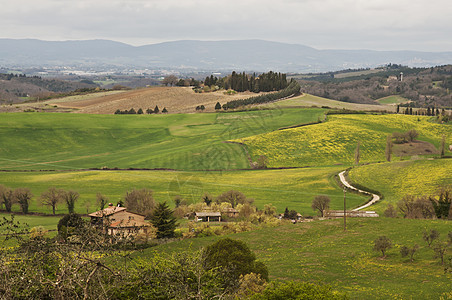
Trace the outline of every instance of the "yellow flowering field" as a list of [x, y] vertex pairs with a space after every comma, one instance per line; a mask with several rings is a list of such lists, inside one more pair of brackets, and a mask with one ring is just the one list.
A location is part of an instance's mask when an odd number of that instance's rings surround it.
[[270, 167], [309, 166], [344, 164], [348, 165], [353, 164], [356, 145], [360, 140], [360, 162], [376, 162], [385, 160], [385, 153], [386, 137], [394, 132], [405, 132], [413, 128], [419, 132], [419, 140], [429, 142], [439, 147], [442, 135], [446, 136], [447, 145], [452, 143], [452, 126], [448, 124], [439, 124], [431, 122], [431, 117], [396, 115], [371, 115], [354, 114], [350, 115], [330, 115], [327, 122], [308, 126], [276, 131], [269, 133], [238, 139], [233, 141], [244, 143], [248, 148], [254, 161], [261, 155], [267, 156]]
[[452, 184], [452, 159], [437, 159], [435, 160], [421, 160], [387, 163], [374, 164], [355, 167], [349, 171], [349, 177], [352, 182], [356, 182], [364, 186], [382, 193], [385, 198], [383, 202], [375, 207], [377, 209], [385, 209], [388, 202], [394, 204], [407, 194], [418, 195], [428, 195], [433, 193], [442, 185]]

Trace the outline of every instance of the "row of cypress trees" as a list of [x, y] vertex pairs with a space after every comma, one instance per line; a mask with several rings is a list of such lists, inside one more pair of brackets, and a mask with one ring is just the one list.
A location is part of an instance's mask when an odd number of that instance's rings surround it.
[[300, 91], [301, 88], [299, 84], [296, 80], [292, 80], [288, 86], [284, 89], [274, 93], [271, 93], [253, 97], [242, 99], [230, 101], [223, 105], [223, 109], [234, 109], [243, 106], [254, 104], [260, 104], [269, 102], [273, 101], [293, 95], [297, 95]]

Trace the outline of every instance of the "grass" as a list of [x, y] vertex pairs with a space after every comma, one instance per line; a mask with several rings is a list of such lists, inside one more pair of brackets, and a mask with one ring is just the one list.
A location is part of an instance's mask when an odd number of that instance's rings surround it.
[[[348, 219], [346, 232], [343, 231], [343, 219], [320, 221], [287, 225], [231, 235], [227, 237], [244, 241], [268, 267], [271, 280], [298, 280], [332, 285], [333, 289], [345, 292], [353, 299], [438, 299], [441, 294], [450, 291], [451, 274], [446, 274], [438, 259], [433, 259], [433, 252], [422, 239], [422, 234], [425, 229], [435, 229], [439, 231], [441, 240], [445, 240], [451, 225], [450, 221], [441, 221], [378, 218], [364, 219]], [[156, 252], [172, 252], [198, 249], [219, 239], [221, 237], [207, 237], [179, 241], [162, 245], [136, 254], [143, 257], [152, 256]], [[373, 252], [373, 241], [380, 235], [385, 235], [393, 241], [393, 248], [388, 251], [386, 259], [380, 259], [381, 253]], [[421, 246], [415, 255], [414, 263], [400, 256], [400, 248], [404, 245], [410, 246], [416, 243]]]
[[[286, 207], [296, 210], [304, 215], [316, 215], [310, 206], [313, 199], [316, 195], [323, 194], [327, 195], [332, 199], [331, 208], [336, 209], [342, 209], [343, 197], [342, 191], [332, 177], [344, 168], [336, 165], [336, 167], [323, 167], [304, 169], [272, 170], [249, 170], [222, 172], [147, 171], [77, 171], [55, 172], [0, 172], [0, 183], [12, 188], [25, 187], [30, 188], [35, 197], [30, 207], [31, 211], [51, 213], [51, 208], [37, 206], [37, 200], [40, 195], [51, 186], [67, 190], [75, 190], [81, 194], [75, 210], [80, 213], [93, 212], [96, 208], [96, 193], [101, 193], [109, 198], [111, 202], [115, 203], [124, 198], [125, 193], [135, 188], [148, 188], [154, 191], [154, 198], [158, 201], [167, 201], [173, 206], [173, 199], [176, 195], [180, 195], [189, 203], [199, 202], [206, 191], [215, 197], [222, 193], [232, 189], [243, 192], [246, 196], [255, 200], [255, 205], [259, 208], [263, 208], [265, 204], [273, 204], [281, 214]], [[367, 201], [367, 197], [351, 194], [347, 198], [348, 207], [353, 208]], [[56, 213], [65, 213], [66, 209], [64, 205], [60, 205]], [[14, 204], [13, 209], [18, 212], [21, 208]]]
[[303, 94], [301, 96], [279, 101], [269, 104], [263, 104], [264, 107], [274, 108], [295, 107], [313, 107], [311, 106], [320, 107], [325, 106], [334, 109], [347, 109], [351, 110], [374, 111], [386, 111], [395, 112], [395, 107], [388, 105], [378, 105], [351, 103], [338, 101], [316, 96], [308, 94]]
[[270, 167], [299, 166], [314, 166], [340, 164], [349, 165], [354, 164], [354, 154], [358, 140], [360, 144], [361, 163], [385, 161], [385, 153], [386, 137], [394, 132], [405, 132], [413, 128], [420, 133], [418, 139], [431, 143], [438, 148], [443, 134], [446, 136], [446, 143], [452, 143], [452, 124], [438, 124], [430, 122], [431, 117], [423, 117], [400, 115], [331, 115], [325, 123], [273, 132], [235, 140], [245, 144], [254, 160], [261, 155], [267, 156]]
[[377, 100], [375, 100], [381, 104], [398, 104], [402, 103], [409, 102], [409, 100], [400, 96], [396, 95], [392, 95], [387, 97], [381, 98]]
[[357, 182], [366, 187], [381, 192], [385, 198], [381, 203], [372, 208], [382, 213], [388, 203], [396, 204], [404, 195], [408, 194], [417, 195], [426, 195], [433, 194], [441, 185], [452, 184], [452, 159], [439, 159], [437, 160], [420, 160], [389, 163], [384, 163], [368, 165], [353, 168], [349, 173], [349, 177], [353, 182]]
[[226, 169], [238, 169], [249, 168], [249, 162], [241, 146], [234, 144], [225, 144], [224, 141], [272, 131], [282, 127], [317, 121], [323, 115], [324, 109], [281, 109], [231, 113], [182, 114], [162, 115], [95, 115], [73, 114], [31, 113], [14, 113], [2, 114], [0, 121], [0, 170], [54, 170], [100, 168], [105, 166], [111, 168], [167, 168], [187, 170]]

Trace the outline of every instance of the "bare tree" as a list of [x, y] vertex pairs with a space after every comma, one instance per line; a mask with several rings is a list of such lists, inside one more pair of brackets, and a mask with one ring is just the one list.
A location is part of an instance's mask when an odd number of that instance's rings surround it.
[[174, 75], [168, 75], [170, 76], [166, 76], [162, 81], [162, 85], [163, 84], [167, 86], [169, 85], [171, 86], [175, 85], [178, 81], [178, 78]]
[[108, 203], [108, 201], [109, 201], [107, 197], [98, 192], [96, 195], [96, 201], [97, 205], [100, 210], [103, 210]]
[[230, 191], [225, 192], [216, 198], [217, 203], [226, 202], [230, 203], [231, 204], [233, 208], [235, 208], [237, 204], [243, 204], [248, 203], [250, 204], [254, 202], [254, 199], [250, 198], [248, 198], [242, 193], [238, 191], [234, 190], [230, 190]]
[[318, 211], [320, 216], [323, 217], [324, 215], [324, 211], [329, 209], [330, 199], [328, 196], [324, 195], [317, 195], [312, 202], [311, 207], [313, 210], [317, 210]]
[[386, 141], [385, 156], [387, 161], [389, 162], [391, 161], [392, 149], [393, 144], [392, 141], [392, 136], [390, 135], [388, 135]]
[[24, 214], [27, 214], [30, 201], [33, 196], [31, 192], [28, 188], [17, 188], [13, 193], [13, 197], [17, 203], [21, 206], [21, 209]]
[[74, 213], [75, 207], [75, 203], [78, 199], [79, 197], [79, 193], [75, 191], [70, 190], [63, 193], [66, 204], [68, 209], [69, 214]]
[[129, 211], [145, 215], [150, 216], [156, 205], [153, 196], [153, 191], [148, 189], [144, 188], [139, 190], [135, 189], [130, 192], [127, 192], [125, 196], [125, 205]]
[[355, 164], [358, 165], [359, 165], [360, 157], [360, 141], [358, 141], [357, 144], [355, 151]]
[[0, 198], [1, 204], [5, 206], [5, 210], [8, 212], [11, 212], [12, 206], [14, 202], [13, 191], [12, 189], [4, 186], [5, 185], [0, 185]]
[[425, 230], [423, 234], [423, 238], [427, 243], [430, 248], [432, 244], [435, 240], [439, 238], [439, 234], [440, 235], [438, 231], [434, 229], [433, 229], [429, 231]]
[[59, 203], [63, 202], [64, 196], [64, 191], [62, 190], [57, 189], [54, 187], [50, 187], [47, 191], [43, 192], [40, 197], [40, 201], [41, 205], [51, 207], [54, 215], [55, 215], [55, 211]]

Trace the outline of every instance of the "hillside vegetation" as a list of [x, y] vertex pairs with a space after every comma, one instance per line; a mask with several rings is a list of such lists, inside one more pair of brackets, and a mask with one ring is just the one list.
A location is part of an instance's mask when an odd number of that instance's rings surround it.
[[360, 142], [361, 163], [385, 161], [385, 145], [386, 137], [395, 132], [405, 132], [414, 128], [419, 134], [418, 139], [431, 143], [438, 147], [444, 134], [448, 144], [452, 143], [452, 124], [438, 124], [431, 122], [429, 117], [422, 117], [399, 115], [330, 115], [327, 122], [308, 126], [288, 129], [235, 140], [239, 142], [244, 143], [253, 157], [264, 155], [268, 158], [270, 167], [300, 166], [312, 166], [341, 164], [348, 165], [354, 163], [354, 153], [358, 140]]
[[[327, 284], [332, 285], [335, 290], [346, 292], [351, 299], [438, 299], [442, 294], [450, 291], [451, 274], [446, 274], [438, 259], [433, 258], [433, 252], [421, 238], [425, 228], [438, 230], [441, 240], [446, 240], [450, 227], [449, 223], [442, 221], [378, 218], [347, 219], [347, 231], [343, 232], [343, 220], [328, 220], [312, 223], [291, 224], [274, 228], [269, 228], [230, 235], [229, 237], [245, 241], [256, 254], [258, 260], [263, 261], [268, 267], [271, 280], [295, 280]], [[144, 257], [153, 256], [157, 252], [174, 252], [197, 249], [207, 245], [218, 239], [218, 237], [207, 237], [179, 241], [149, 249], [134, 255]], [[381, 254], [372, 250], [373, 242], [377, 237], [386, 235], [393, 243], [393, 247], [388, 251], [386, 259], [381, 259]], [[412, 245], [416, 243], [420, 246], [413, 262], [400, 256], [400, 248], [404, 245]]]

